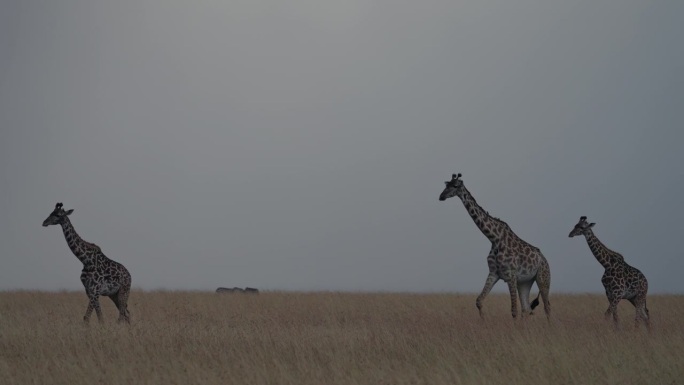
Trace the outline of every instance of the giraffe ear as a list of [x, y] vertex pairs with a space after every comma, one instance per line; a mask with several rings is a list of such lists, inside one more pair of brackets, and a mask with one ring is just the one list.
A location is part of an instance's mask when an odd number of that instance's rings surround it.
[[71, 210], [67, 210], [65, 213], [67, 216], [72, 214], [74, 210], [75, 209], [69, 209]]
[[596, 223], [591, 223], [586, 227], [588, 228], [592, 228]]

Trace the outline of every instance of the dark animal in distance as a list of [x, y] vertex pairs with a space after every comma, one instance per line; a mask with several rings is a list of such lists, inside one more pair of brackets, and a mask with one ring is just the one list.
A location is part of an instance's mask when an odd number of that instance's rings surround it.
[[220, 287], [216, 289], [216, 293], [235, 293], [254, 294], [258, 294], [259, 290], [255, 288], [247, 287], [244, 289], [238, 287], [228, 288], [224, 287]]

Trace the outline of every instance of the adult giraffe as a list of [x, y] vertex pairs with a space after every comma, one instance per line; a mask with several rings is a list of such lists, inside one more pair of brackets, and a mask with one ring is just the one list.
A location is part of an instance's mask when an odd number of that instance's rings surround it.
[[123, 265], [108, 258], [103, 253], [98, 245], [84, 241], [76, 232], [68, 217], [72, 213], [73, 209], [66, 211], [62, 208], [62, 203], [57, 203], [54, 210], [43, 222], [42, 226], [61, 225], [67, 243], [72, 252], [82, 263], [83, 267], [80, 279], [84, 287], [89, 300], [89, 304], [83, 319], [88, 323], [93, 309], [95, 309], [99, 322], [103, 321], [98, 296], [108, 296], [114, 303], [119, 311], [119, 322], [124, 321], [130, 324], [130, 319], [127, 305], [131, 284], [131, 275]]
[[[489, 271], [484, 287], [476, 301], [476, 305], [482, 318], [482, 303], [491, 290], [495, 283], [502, 279], [508, 284], [511, 302], [511, 312], [514, 319], [518, 316], [516, 296], [520, 296], [521, 313], [523, 317], [530, 313], [539, 303], [538, 299], [540, 294], [544, 303], [544, 311], [549, 319], [551, 309], [549, 300], [550, 278], [550, 270], [547, 260], [538, 248], [526, 242], [516, 235], [506, 222], [492, 216], [479, 205], [464, 185], [460, 174], [452, 174], [452, 179], [445, 182], [446, 186], [438, 199], [442, 201], [455, 196], [459, 197], [476, 225], [492, 244], [487, 260]], [[532, 285], [536, 281], [540, 291], [533, 303], [529, 305], [529, 293]]]

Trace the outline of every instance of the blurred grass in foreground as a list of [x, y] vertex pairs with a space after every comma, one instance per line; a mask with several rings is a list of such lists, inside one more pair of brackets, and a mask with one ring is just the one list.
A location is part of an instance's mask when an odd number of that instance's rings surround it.
[[266, 292], [256, 295], [171, 291], [133, 292], [129, 304], [132, 320], [131, 326], [116, 324], [117, 313], [109, 298], [101, 299], [105, 321], [101, 326], [94, 315], [88, 327], [81, 322], [88, 302], [83, 292], [0, 292], [0, 384], [421, 384], [684, 384], [684, 329], [684, 296], [650, 295], [648, 304], [652, 321], [652, 333], [634, 329], [634, 308], [625, 300], [619, 305], [620, 331], [616, 331], [602, 318], [608, 302], [603, 295], [552, 295], [553, 322], [548, 324], [541, 307], [525, 322], [511, 320], [508, 295], [492, 295], [484, 302], [485, 321], [479, 319], [473, 294], [344, 293], [328, 292]]

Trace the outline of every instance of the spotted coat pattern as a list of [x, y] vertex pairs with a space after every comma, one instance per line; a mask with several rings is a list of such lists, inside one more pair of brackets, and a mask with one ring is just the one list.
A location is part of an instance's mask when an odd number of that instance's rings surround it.
[[614, 326], [618, 327], [618, 319], [617, 306], [622, 299], [626, 299], [632, 303], [636, 310], [635, 324], [637, 328], [642, 321], [650, 329], [649, 311], [646, 306], [646, 299], [648, 288], [648, 283], [644, 274], [638, 269], [628, 264], [621, 254], [608, 248], [597, 238], [592, 229], [595, 223], [587, 223], [587, 216], [582, 216], [569, 235], [569, 237], [584, 235], [592, 253], [605, 270], [601, 280], [609, 302], [609, 306], [605, 313], [607, 319], [612, 315]]
[[[517, 295], [520, 299], [522, 317], [531, 314], [532, 309], [537, 306], [539, 296], [541, 296], [547, 318], [549, 318], [551, 309], [549, 298], [550, 282], [550, 271], [548, 262], [539, 249], [523, 240], [515, 234], [506, 222], [492, 216], [480, 206], [464, 185], [460, 175], [453, 174], [451, 180], [445, 182], [446, 186], [438, 200], [443, 201], [454, 196], [458, 196], [476, 225], [492, 244], [487, 260], [489, 271], [484, 287], [476, 301], [476, 305], [482, 317], [482, 303], [495, 284], [500, 280], [506, 282], [509, 288], [511, 303], [511, 311], [513, 318], [517, 318]], [[530, 306], [529, 302], [529, 295], [532, 285], [536, 281], [540, 291], [538, 296]]]
[[124, 321], [130, 324], [130, 318], [127, 305], [131, 284], [131, 276], [127, 269], [121, 264], [106, 257], [96, 244], [85, 241], [78, 235], [68, 217], [74, 210], [64, 211], [61, 203], [57, 203], [54, 210], [43, 223], [43, 226], [56, 225], [61, 225], [67, 243], [72, 252], [82, 263], [83, 267], [80, 279], [85, 289], [89, 302], [84, 318], [84, 322], [88, 322], [94, 308], [99, 322], [103, 322], [99, 300], [99, 296], [107, 296], [112, 300], [119, 311], [119, 322]]

